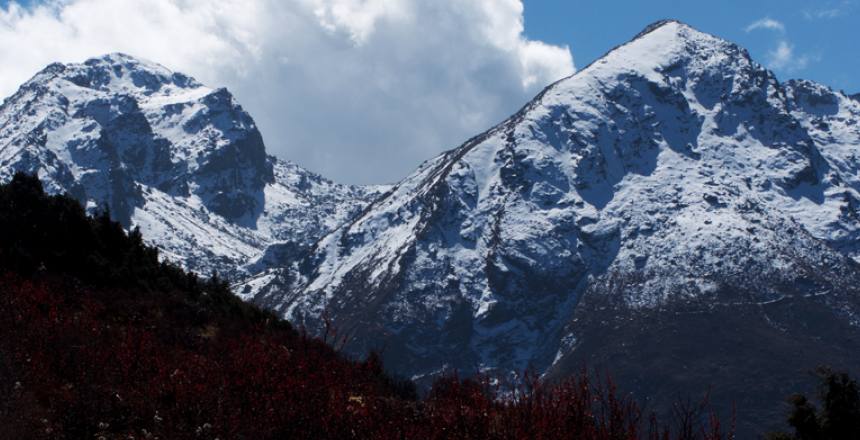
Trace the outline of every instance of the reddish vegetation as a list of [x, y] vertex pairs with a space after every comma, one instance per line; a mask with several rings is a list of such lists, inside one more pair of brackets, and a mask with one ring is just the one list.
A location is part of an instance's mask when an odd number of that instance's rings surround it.
[[[216, 320], [196, 329], [162, 321], [177, 304], [153, 302], [153, 295], [93, 290], [60, 282], [28, 281], [6, 274], [0, 288], [0, 375], [3, 379], [0, 407], [0, 438], [90, 438], [101, 435], [111, 438], [253, 438], [455, 438], [616, 439], [669, 438], [646, 432], [652, 423], [642, 419], [636, 405], [605, 387], [594, 387], [585, 375], [549, 389], [536, 385], [521, 390], [521, 399], [498, 399], [486, 383], [450, 378], [439, 381], [425, 400], [415, 400], [383, 374], [375, 355], [364, 362], [348, 362], [318, 340], [306, 338], [286, 327], [257, 324], [247, 328]], [[696, 427], [688, 438], [720, 439], [719, 431], [708, 434]]]
[[161, 438], [218, 437], [222, 438], [331, 437], [371, 417], [349, 398], [353, 396], [393, 396], [384, 377], [372, 362], [356, 363], [344, 361], [319, 341], [302, 337], [291, 330], [256, 325], [238, 332], [226, 332], [216, 321], [201, 329], [165, 326], [160, 320], [173, 304], [153, 304], [141, 294], [137, 303], [121, 300], [126, 316], [117, 316], [116, 304], [105, 304], [105, 299], [126, 296], [125, 292], [97, 292], [56, 283], [23, 281], [7, 274], [0, 289], [0, 351], [6, 361], [3, 372], [12, 389], [0, 415], [0, 431], [12, 429], [1, 438], [26, 438], [25, 433], [45, 433], [44, 437], [90, 438], [100, 432], [139, 435], [149, 432]]
[[426, 398], [417, 399], [412, 383], [394, 380], [384, 373], [377, 355], [360, 362], [346, 359], [321, 340], [308, 337], [271, 315], [237, 300], [220, 280], [203, 281], [159, 260], [156, 250], [143, 245], [139, 233], [126, 234], [105, 216], [89, 219], [71, 198], [45, 196], [37, 180], [17, 175], [11, 184], [0, 187], [0, 439], [158, 438], [163, 439], [371, 438], [378, 439], [585, 439], [603, 440], [723, 438], [715, 419], [700, 426], [696, 411], [681, 411], [672, 432], [660, 432], [655, 421], [643, 417], [630, 398], [622, 398], [610, 387], [591, 384], [586, 374], [550, 388], [528, 378], [513, 397], [504, 397], [486, 382], [450, 377], [438, 381]]

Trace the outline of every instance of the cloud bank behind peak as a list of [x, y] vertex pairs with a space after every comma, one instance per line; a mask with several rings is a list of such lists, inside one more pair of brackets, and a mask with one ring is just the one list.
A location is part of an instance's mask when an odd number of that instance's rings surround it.
[[525, 37], [521, 0], [249, 0], [241, 2], [225, 0], [57, 0], [24, 7], [14, 3], [0, 9], [0, 58], [5, 61], [0, 76], [0, 94], [7, 96], [37, 71], [53, 61], [76, 62], [108, 52], [126, 52], [192, 75], [211, 86], [228, 86], [258, 122], [270, 152], [346, 183], [384, 183], [399, 179], [424, 160], [445, 149], [451, 148], [513, 113], [544, 86], [575, 71], [571, 50]]

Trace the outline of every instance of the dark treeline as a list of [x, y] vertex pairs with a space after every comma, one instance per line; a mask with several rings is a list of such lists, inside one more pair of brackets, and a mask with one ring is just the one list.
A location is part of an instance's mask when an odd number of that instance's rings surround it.
[[789, 402], [792, 407], [787, 421], [794, 433], [783, 432], [773, 433], [767, 436], [767, 440], [837, 440], [860, 439], [860, 389], [857, 382], [845, 373], [837, 372], [825, 367], [820, 367], [816, 373], [820, 380], [820, 388], [818, 398], [820, 408], [807, 396], [799, 394], [790, 397]]
[[[20, 174], [0, 189], [0, 438], [30, 439], [43, 438], [259, 439], [276, 438], [485, 439], [730, 439], [731, 426], [700, 407], [680, 408], [676, 419], [662, 422], [644, 414], [630, 397], [617, 393], [609, 381], [593, 381], [584, 373], [559, 384], [545, 385], [536, 380], [524, 380], [516, 394], [502, 393], [487, 380], [458, 380], [454, 375], [439, 380], [425, 397], [419, 398], [412, 383], [387, 376], [375, 353], [362, 360], [348, 359], [319, 339], [309, 337], [273, 315], [237, 299], [223, 280], [199, 278], [159, 259], [157, 250], [144, 244], [139, 231], [128, 233], [106, 213], [91, 218], [70, 196], [47, 196], [37, 178]], [[827, 432], [836, 412], [827, 405], [822, 413], [810, 408], [817, 435]], [[797, 438], [837, 438], [809, 436], [799, 429]]]

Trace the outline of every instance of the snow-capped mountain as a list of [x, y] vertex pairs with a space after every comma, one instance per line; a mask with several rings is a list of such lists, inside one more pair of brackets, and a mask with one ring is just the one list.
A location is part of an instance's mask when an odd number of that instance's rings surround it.
[[[675, 21], [658, 22], [576, 74], [551, 85], [513, 117], [459, 147], [430, 160], [355, 217], [322, 239], [306, 258], [264, 271], [247, 283], [245, 297], [312, 326], [324, 312], [353, 337], [357, 351], [382, 347], [389, 366], [416, 379], [450, 368], [509, 372], [532, 368], [543, 374], [578, 368], [573, 361], [602, 350], [599, 340], [616, 349], [631, 342], [601, 338], [631, 321], [641, 325], [639, 337], [664, 337], [646, 322], [683, 322], [676, 314], [704, 317], [679, 331], [693, 334], [707, 328], [708, 310], [721, 307], [751, 312], [747, 327], [734, 326], [735, 336], [752, 329], [780, 329], [773, 338], [782, 341], [802, 327], [810, 338], [838, 324], [856, 340], [860, 332], [857, 261], [860, 257], [860, 159], [860, 102], [810, 81], [780, 82], [738, 46]], [[827, 318], [815, 325], [804, 319], [771, 316], [770, 304], [776, 309], [802, 300], [816, 304], [803, 306]], [[667, 367], [655, 374], [662, 379], [678, 371]], [[623, 350], [613, 362], [613, 369], [624, 363]], [[788, 343], [779, 353], [800, 349]], [[707, 344], [707, 335], [699, 334], [699, 344]]]
[[351, 350], [382, 349], [388, 369], [421, 380], [448, 368], [506, 374], [530, 368], [552, 379], [587, 365], [609, 368], [622, 386], [654, 398], [658, 405], [714, 384], [713, 402], [744, 408], [738, 421], [753, 433], [756, 420], [779, 420], [780, 407], [762, 407], [792, 392], [803, 371], [819, 363], [860, 366], [860, 95], [849, 96], [809, 81], [780, 82], [738, 46], [671, 20], [653, 25], [576, 74], [550, 86], [507, 121], [424, 164], [394, 187], [344, 187], [267, 155], [255, 123], [226, 90], [207, 88], [193, 79], [148, 62], [117, 54], [70, 65], [54, 64], [38, 74], [0, 106], [0, 179], [8, 179], [15, 170], [37, 172], [51, 192], [68, 191], [94, 211], [106, 203], [115, 217], [129, 227], [136, 226], [171, 259], [203, 273], [215, 270], [240, 278], [236, 294], [314, 329], [325, 315], [352, 340]]
[[205, 274], [216, 270], [237, 277], [237, 268], [261, 256], [269, 243], [286, 242], [300, 248], [311, 244], [361, 208], [380, 188], [360, 188], [335, 184], [288, 162], [267, 156], [261, 135], [253, 121], [226, 89], [212, 89], [185, 75], [171, 71], [159, 65], [122, 54], [112, 54], [80, 64], [52, 64], [28, 81], [0, 107], [0, 179], [8, 180], [16, 170], [38, 174], [50, 192], [69, 192], [92, 210], [108, 206], [113, 216], [128, 227], [140, 226], [148, 240], [162, 249], [168, 258]]

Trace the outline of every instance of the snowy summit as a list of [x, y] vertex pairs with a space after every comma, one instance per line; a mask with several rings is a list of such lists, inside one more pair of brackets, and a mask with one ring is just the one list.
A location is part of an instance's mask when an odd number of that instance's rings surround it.
[[808, 80], [781, 83], [739, 46], [672, 20], [657, 23], [576, 74], [551, 85], [513, 117], [455, 149], [429, 160], [363, 212], [323, 238], [305, 258], [270, 268], [250, 281], [244, 297], [279, 311], [289, 319], [313, 325], [325, 312], [355, 337], [358, 352], [384, 344], [388, 363], [413, 378], [432, 376], [445, 368], [469, 371], [521, 372], [528, 367], [545, 374], [573, 367], [578, 348], [600, 339], [616, 323], [651, 315], [658, 323], [679, 309], [693, 314], [723, 306], [763, 312], [750, 322], [796, 329], [810, 324], [767, 315], [766, 307], [813, 297], [834, 321], [858, 332], [860, 305], [856, 297], [860, 187], [860, 102]]
[[[239, 278], [235, 293], [310, 329], [319, 328], [324, 315], [353, 340], [348, 348], [358, 354], [381, 348], [388, 368], [421, 381], [447, 369], [512, 374], [529, 369], [552, 378], [562, 376], [583, 365], [613, 365], [619, 382], [631, 388], [660, 386], [643, 394], [693, 392], [690, 384], [713, 384], [712, 402], [729, 407], [732, 399], [781, 399], [797, 368], [796, 351], [815, 352], [817, 363], [860, 363], [860, 171], [860, 100], [809, 81], [781, 82], [739, 46], [676, 21], [660, 21], [574, 75], [549, 86], [514, 116], [456, 148], [427, 161], [395, 186], [366, 188], [339, 185], [267, 155], [256, 124], [225, 89], [210, 89], [184, 75], [121, 54], [76, 64], [53, 64], [35, 76], [0, 107], [0, 176], [7, 180], [15, 170], [37, 172], [53, 192], [68, 191], [93, 210], [105, 204], [128, 227], [137, 226], [172, 259], [198, 271], [218, 270]], [[752, 404], [739, 423], [754, 423], [757, 408]], [[738, 376], [750, 379], [739, 390]]]
[[162, 249], [168, 258], [207, 275], [214, 271], [238, 277], [237, 268], [262, 255], [269, 243], [287, 241], [298, 247], [307, 246], [365, 204], [363, 200], [378, 190], [334, 184], [289, 162], [280, 161], [266, 154], [263, 139], [253, 120], [226, 89], [212, 89], [183, 74], [173, 72], [157, 64], [122, 54], [111, 54], [79, 64], [52, 64], [34, 76], [0, 106], [0, 177], [7, 181], [15, 171], [37, 173], [51, 193], [69, 192], [92, 211], [108, 207], [114, 217], [128, 227], [140, 227], [152, 243]]

